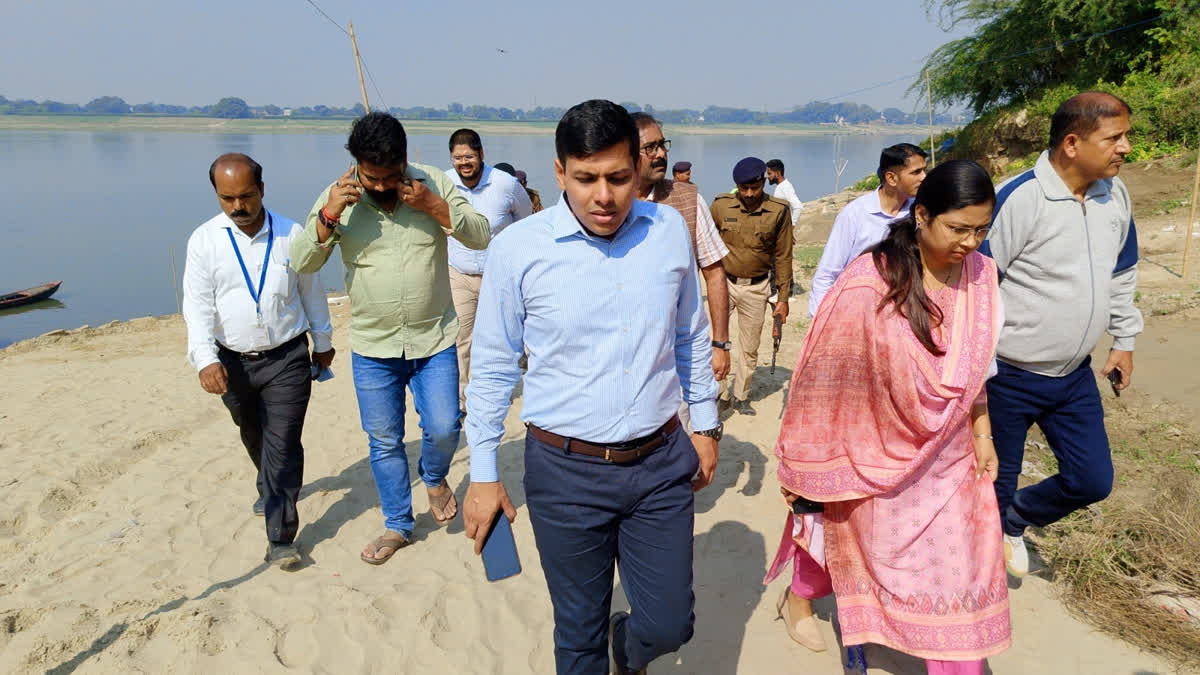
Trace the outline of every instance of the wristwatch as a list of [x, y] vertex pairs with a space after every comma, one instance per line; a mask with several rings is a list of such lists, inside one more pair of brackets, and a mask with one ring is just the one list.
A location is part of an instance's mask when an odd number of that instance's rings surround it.
[[698, 435], [708, 437], [718, 441], [723, 437], [723, 423], [718, 423], [717, 427], [707, 430], [700, 430], [692, 432]]
[[732, 341], [719, 341], [713, 340], [711, 343], [712, 347], [718, 348], [726, 351], [730, 351], [732, 347]]

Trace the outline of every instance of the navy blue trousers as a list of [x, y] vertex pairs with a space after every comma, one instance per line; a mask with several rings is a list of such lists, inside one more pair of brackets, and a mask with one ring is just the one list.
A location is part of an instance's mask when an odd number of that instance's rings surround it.
[[614, 659], [624, 667], [640, 669], [662, 654], [674, 652], [692, 637], [694, 620], [692, 581], [694, 502], [690, 481], [698, 468], [698, 458], [689, 438], [680, 427], [651, 455], [623, 466], [585, 455], [569, 453], [526, 435], [524, 484], [531, 522], [553, 606], [556, 667], [559, 675], [608, 675], [608, 630], [615, 566], [619, 564], [621, 580], [631, 607], [631, 618], [619, 624], [613, 638]]
[[[1062, 377], [1048, 377], [1032, 373], [1002, 362], [998, 363], [998, 374], [987, 382], [988, 409], [999, 463], [998, 477], [995, 486], [1004, 532], [1010, 535], [1020, 535], [1027, 526], [1046, 526], [1085, 506], [1105, 499], [1111, 491], [1114, 475], [1100, 395], [1088, 357], [1074, 372]], [[1035, 423], [1039, 426], [1058, 462], [1059, 473], [1017, 491], [1028, 429]]]

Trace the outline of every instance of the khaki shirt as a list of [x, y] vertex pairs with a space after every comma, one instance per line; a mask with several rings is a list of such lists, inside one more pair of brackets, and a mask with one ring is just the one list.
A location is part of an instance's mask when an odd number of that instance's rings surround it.
[[776, 288], [790, 290], [792, 276], [793, 236], [789, 204], [783, 201], [766, 195], [759, 208], [752, 212], [746, 210], [735, 194], [721, 194], [713, 201], [710, 211], [721, 237], [730, 252], [723, 260], [725, 271], [735, 277], [752, 278], [767, 274], [774, 263], [776, 272]]
[[[290, 263], [300, 273], [314, 273], [324, 265], [335, 246], [340, 246], [345, 272], [345, 284], [351, 300], [350, 342], [354, 352], [367, 357], [419, 359], [431, 356], [454, 345], [459, 327], [449, 287], [446, 232], [432, 216], [399, 202], [391, 212], [386, 211], [365, 195], [360, 203], [346, 207], [333, 236], [323, 244], [317, 242], [317, 213], [328, 199], [328, 187], [318, 197], [308, 217], [302, 234], [294, 239], [290, 248]], [[448, 202], [452, 237], [471, 249], [484, 250], [490, 241], [490, 227], [486, 218], [475, 210], [440, 169], [409, 162], [407, 174]]]

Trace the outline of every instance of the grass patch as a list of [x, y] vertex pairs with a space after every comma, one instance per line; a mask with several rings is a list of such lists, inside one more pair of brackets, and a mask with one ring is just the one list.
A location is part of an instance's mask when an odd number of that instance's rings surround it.
[[818, 265], [823, 251], [823, 246], [796, 246], [793, 251], [793, 255], [799, 267], [807, 272], [811, 275]]
[[[1200, 668], [1200, 537], [1200, 439], [1188, 430], [1182, 415], [1114, 408], [1107, 420], [1116, 476], [1114, 491], [1108, 499], [1043, 530], [1038, 547], [1054, 569], [1054, 578], [1063, 602], [1070, 611], [1108, 633], [1174, 660], [1181, 669]], [[1053, 454], [1040, 444], [1027, 450], [1026, 459], [1048, 475], [1057, 471]], [[1031, 433], [1031, 440], [1041, 441], [1040, 434]]]

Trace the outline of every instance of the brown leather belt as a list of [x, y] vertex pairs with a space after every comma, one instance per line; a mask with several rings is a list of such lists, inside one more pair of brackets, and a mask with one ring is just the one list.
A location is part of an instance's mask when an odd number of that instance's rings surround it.
[[601, 445], [562, 436], [530, 424], [527, 425], [527, 432], [537, 440], [565, 451], [600, 458], [615, 464], [626, 464], [647, 456], [665, 444], [668, 436], [678, 428], [680, 423], [678, 416], [674, 416], [654, 433], [632, 441], [622, 443]]

